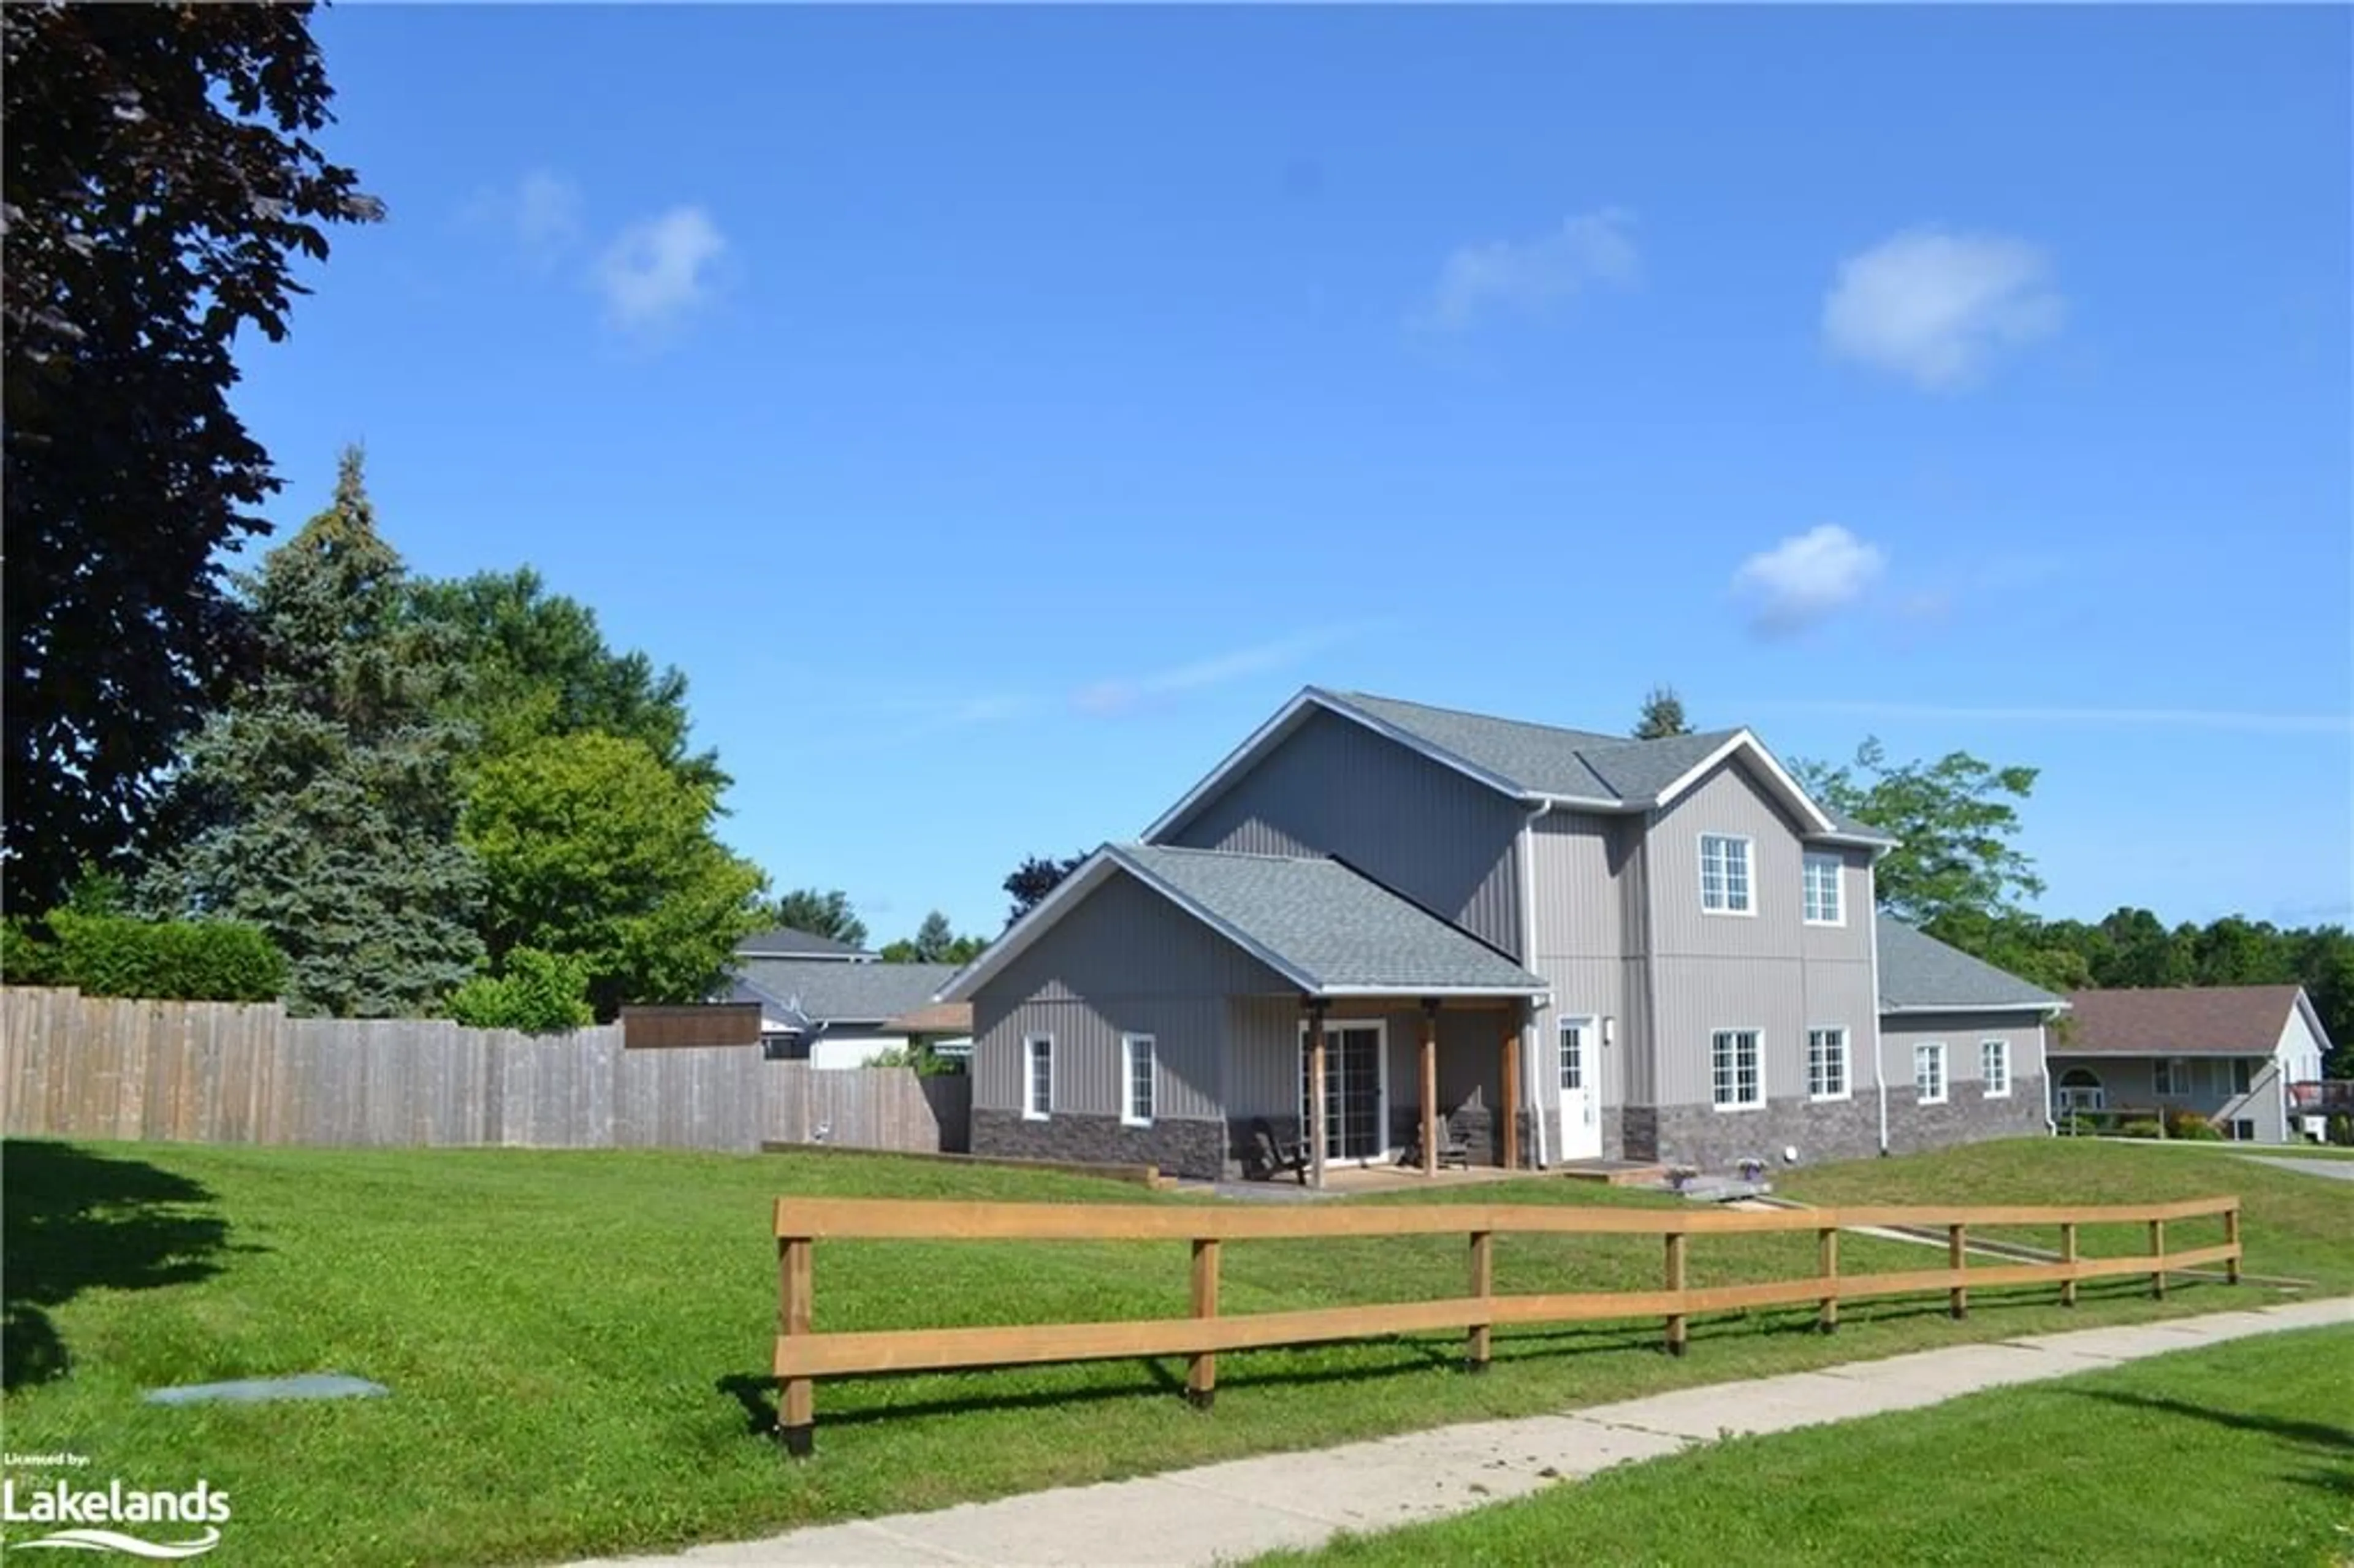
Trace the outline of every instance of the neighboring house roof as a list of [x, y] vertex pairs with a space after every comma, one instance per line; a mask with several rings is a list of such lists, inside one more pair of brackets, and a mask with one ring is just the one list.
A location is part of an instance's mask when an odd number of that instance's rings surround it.
[[738, 957], [761, 957], [829, 959], [834, 961], [872, 961], [876, 955], [864, 949], [831, 938], [787, 927], [777, 927], [749, 935], [737, 943], [733, 952]]
[[781, 1012], [793, 1006], [813, 1022], [879, 1023], [928, 1003], [935, 991], [955, 973], [955, 966], [943, 964], [846, 963], [835, 959], [739, 958], [729, 1000], [758, 1001]]
[[1593, 810], [1630, 810], [1666, 805], [1726, 757], [1744, 752], [1810, 836], [1891, 845], [1894, 839], [1814, 801], [1749, 730], [1733, 729], [1639, 741], [1628, 737], [1507, 719], [1358, 693], [1339, 693], [1307, 687], [1145, 833], [1149, 841], [1172, 829], [1317, 710], [1331, 712], [1373, 728], [1507, 795], [1533, 803], [1548, 800]]
[[888, 1020], [885, 1026], [887, 1031], [910, 1034], [942, 1035], [966, 1035], [971, 1033], [973, 1026], [973, 1010], [970, 1002], [931, 1002]]
[[2278, 1047], [2292, 1011], [2303, 1005], [2325, 1053], [2328, 1045], [2301, 987], [2292, 984], [2232, 987], [2097, 990], [2074, 992], [2069, 1000], [2074, 1021], [2065, 1045], [2054, 1047], [2053, 1054], [2179, 1055], [2184, 1054], [2270, 1055]]
[[1124, 872], [1254, 956], [1309, 995], [1530, 995], [1546, 991], [1547, 983], [1500, 952], [1334, 859], [1243, 854], [1141, 844], [1105, 845], [943, 990], [944, 1000], [969, 1000], [975, 991], [1110, 875]]
[[2055, 1011], [2067, 1005], [2062, 999], [1882, 914], [1876, 916], [1881, 1011], [1884, 1013], [1993, 1011]]

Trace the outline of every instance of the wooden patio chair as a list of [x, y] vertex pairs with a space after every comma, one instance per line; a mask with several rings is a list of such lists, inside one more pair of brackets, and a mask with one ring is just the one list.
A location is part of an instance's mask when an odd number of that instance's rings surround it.
[[1295, 1173], [1299, 1185], [1306, 1186], [1310, 1160], [1305, 1142], [1288, 1142], [1278, 1139], [1270, 1123], [1261, 1118], [1253, 1122], [1249, 1131], [1257, 1180], [1271, 1181], [1286, 1170]]
[[[1448, 1166], [1469, 1169], [1470, 1145], [1457, 1127], [1451, 1116], [1442, 1115], [1437, 1119], [1437, 1165], [1442, 1168]], [[1418, 1129], [1396, 1161], [1401, 1166], [1419, 1167], [1423, 1160]]]

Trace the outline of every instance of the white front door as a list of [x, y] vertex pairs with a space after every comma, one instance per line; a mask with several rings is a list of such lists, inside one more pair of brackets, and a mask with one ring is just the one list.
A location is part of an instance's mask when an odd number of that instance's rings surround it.
[[1598, 1026], [1592, 1017], [1563, 1018], [1559, 1027], [1556, 1070], [1559, 1114], [1559, 1158], [1564, 1161], [1599, 1159], [1602, 1149], [1599, 1096]]

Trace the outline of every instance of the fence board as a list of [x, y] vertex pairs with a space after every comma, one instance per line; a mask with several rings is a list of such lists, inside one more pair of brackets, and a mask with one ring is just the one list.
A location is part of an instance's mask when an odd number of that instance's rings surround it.
[[770, 1141], [808, 1141], [822, 1124], [829, 1145], [930, 1153], [967, 1145], [968, 1079], [920, 1079], [907, 1068], [814, 1069], [808, 1062], [767, 1062], [756, 1048], [705, 1045], [631, 1051], [619, 1024], [548, 1036], [463, 1028], [446, 1021], [291, 1019], [275, 1004], [153, 1002], [85, 997], [69, 989], [0, 987], [0, 1126], [11, 1136], [374, 1147], [683, 1148], [751, 1152]]

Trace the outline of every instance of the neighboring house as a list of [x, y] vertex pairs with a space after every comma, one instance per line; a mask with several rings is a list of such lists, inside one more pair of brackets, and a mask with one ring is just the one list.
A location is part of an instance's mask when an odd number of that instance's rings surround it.
[[750, 935], [737, 944], [734, 952], [738, 959], [752, 958], [790, 959], [843, 962], [877, 962], [877, 954], [828, 937], [788, 927], [776, 927]]
[[855, 949], [800, 933], [781, 934], [838, 949], [779, 956], [759, 949], [793, 946], [775, 939], [779, 933], [765, 933], [738, 948], [729, 987], [717, 1000], [758, 1002], [762, 1012], [761, 1037], [764, 1053], [773, 1059], [804, 1059], [820, 1068], [857, 1067], [880, 1053], [908, 1047], [909, 1033], [891, 1026], [890, 1021], [928, 1002], [933, 993], [955, 973], [955, 965], [882, 963]]
[[2228, 1138], [2242, 1141], [2283, 1142], [2320, 1132], [2319, 1118], [2296, 1115], [2296, 1086], [2319, 1086], [2331, 1044], [2312, 1002], [2299, 985], [2285, 985], [2086, 991], [2071, 997], [2072, 1022], [2051, 1050], [2055, 1110], [2190, 1112], [2204, 1117]]
[[974, 1151], [1151, 1162], [1188, 1177], [1228, 1172], [1251, 1155], [1261, 1123], [1279, 1141], [1302, 1138], [1329, 1162], [1390, 1160], [1442, 1115], [1486, 1161], [1519, 1165], [1619, 1157], [1723, 1168], [1746, 1157], [1822, 1160], [2045, 1128], [2041, 1027], [2061, 1001], [1874, 915], [1873, 863], [1892, 841], [1815, 802], [1745, 729], [1642, 742], [1310, 687], [1297, 696], [1132, 843], [1099, 850], [941, 991], [974, 1006]]

